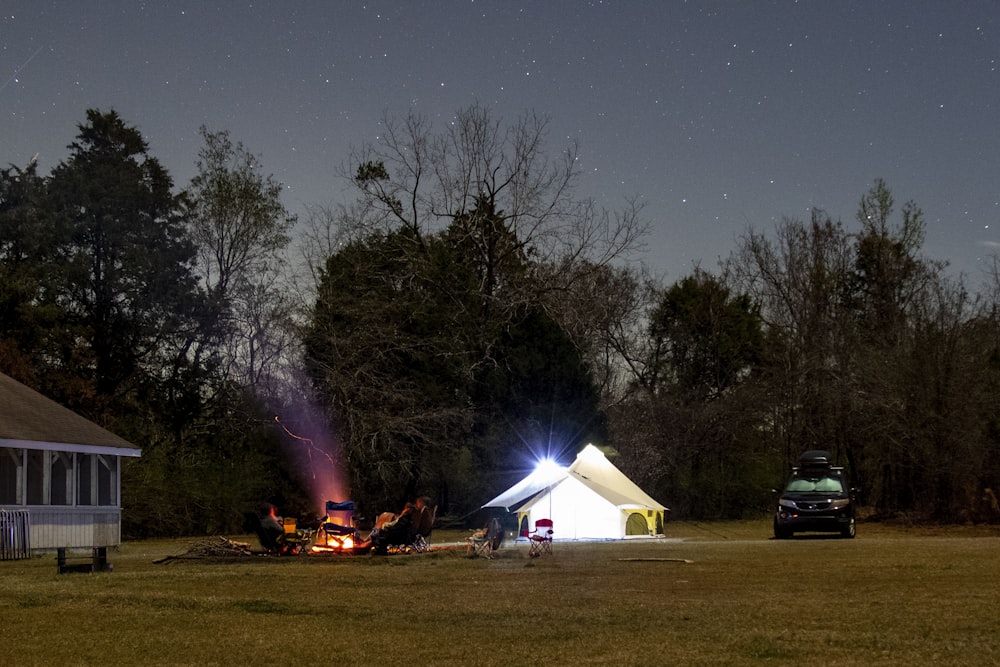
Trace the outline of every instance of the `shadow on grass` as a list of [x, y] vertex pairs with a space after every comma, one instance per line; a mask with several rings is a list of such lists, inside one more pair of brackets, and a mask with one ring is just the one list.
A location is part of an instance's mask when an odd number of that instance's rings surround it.
[[17, 597], [15, 601], [16, 606], [23, 609], [39, 608], [44, 607], [53, 606], [58, 599], [55, 595], [38, 595], [30, 594]]
[[241, 600], [235, 601], [232, 606], [237, 609], [247, 612], [257, 614], [276, 614], [285, 615], [294, 613], [297, 611], [289, 604], [273, 600], [257, 598], [258, 599]]

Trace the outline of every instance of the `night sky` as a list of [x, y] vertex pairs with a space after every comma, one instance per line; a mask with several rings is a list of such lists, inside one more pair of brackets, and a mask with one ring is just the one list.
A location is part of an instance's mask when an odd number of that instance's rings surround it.
[[0, 8], [0, 165], [25, 165], [37, 154], [42, 175], [64, 159], [88, 108], [113, 109], [141, 131], [178, 186], [187, 186], [201, 142], [197, 129], [225, 130], [263, 160], [263, 169], [286, 185], [285, 205], [302, 218], [308, 206], [344, 204], [346, 191], [335, 175], [353, 148], [378, 137], [383, 114], [403, 116], [412, 108], [444, 128], [457, 110], [480, 101], [511, 122], [526, 109], [550, 116], [549, 153], [578, 141], [582, 176], [577, 194], [620, 209], [632, 195], [640, 198], [653, 231], [641, 260], [671, 283], [698, 265], [713, 270], [749, 226], [769, 232], [785, 217], [807, 220], [816, 206], [856, 229], [857, 202], [877, 177], [885, 179], [898, 205], [911, 198], [926, 212], [928, 257], [945, 260], [977, 286], [985, 260], [1000, 248], [1000, 7], [996, 0], [952, 2], [897, 1], [561, 2], [406, 1], [394, 2], [145, 2], [4, 0]]

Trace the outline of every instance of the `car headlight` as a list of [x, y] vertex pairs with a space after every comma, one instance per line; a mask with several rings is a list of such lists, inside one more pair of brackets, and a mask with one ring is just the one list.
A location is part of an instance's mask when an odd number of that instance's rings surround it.
[[789, 499], [781, 498], [779, 500], [779, 506], [793, 509], [797, 509], [795, 502]]
[[837, 500], [834, 500], [831, 505], [831, 510], [840, 510], [845, 508], [850, 505], [850, 499], [841, 499]]

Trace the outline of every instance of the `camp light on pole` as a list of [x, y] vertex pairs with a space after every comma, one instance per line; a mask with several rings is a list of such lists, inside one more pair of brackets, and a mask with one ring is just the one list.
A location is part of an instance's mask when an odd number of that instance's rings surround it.
[[[543, 476], [548, 479], [557, 479], [563, 472], [563, 467], [550, 458], [546, 458], [539, 461], [535, 469], [535, 473]], [[551, 491], [552, 487], [550, 485], [548, 494], [549, 498], [549, 512], [546, 518], [551, 519], [552, 515], [552, 502]]]
[[536, 473], [547, 476], [554, 476], [563, 469], [561, 466], [553, 460], [548, 458], [537, 461], [535, 469]]

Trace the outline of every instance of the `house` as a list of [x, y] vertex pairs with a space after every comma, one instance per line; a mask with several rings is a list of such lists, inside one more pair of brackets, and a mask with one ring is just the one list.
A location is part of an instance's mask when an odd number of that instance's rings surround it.
[[[84, 548], [117, 546], [121, 538], [121, 464], [123, 457], [138, 457], [142, 453], [136, 446], [0, 372], [0, 521], [7, 529], [0, 531], [0, 542], [13, 540], [14, 527], [26, 526], [27, 534], [19, 537], [29, 541], [31, 551], [63, 548]], [[1, 544], [9, 552], [17, 552], [17, 545]]]
[[553, 519], [555, 539], [620, 539], [630, 536], [663, 535], [664, 514], [668, 509], [650, 497], [608, 460], [600, 450], [588, 443], [570, 466], [541, 466], [519, 482], [484, 505], [484, 509], [502, 509], [516, 515], [521, 536], [534, 529], [537, 519]]

